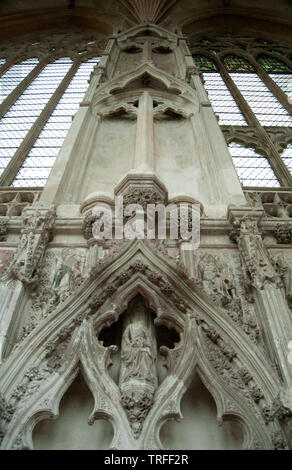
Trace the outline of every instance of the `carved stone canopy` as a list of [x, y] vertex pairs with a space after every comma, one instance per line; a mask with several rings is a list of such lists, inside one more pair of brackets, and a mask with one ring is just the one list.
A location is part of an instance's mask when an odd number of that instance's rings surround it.
[[167, 190], [161, 181], [156, 176], [149, 174], [140, 174], [130, 173], [115, 187], [115, 196], [123, 196], [123, 201], [124, 205], [133, 204], [140, 204], [145, 211], [147, 204], [167, 204]]
[[[171, 418], [180, 418], [180, 400], [196, 369], [214, 397], [220, 419], [233, 417], [242, 423], [246, 432], [245, 447], [252, 448], [255, 438], [265, 448], [272, 448], [271, 440], [263, 425], [257, 402], [261, 403], [263, 399], [271, 401], [279, 385], [275, 375], [261, 353], [254, 354], [255, 346], [236, 325], [231, 325], [227, 314], [211, 302], [209, 298], [179, 273], [161, 253], [157, 254], [142, 241], [136, 241], [88, 278], [34, 330], [11, 355], [3, 366], [1, 389], [9, 403], [14, 406], [10, 420], [2, 425], [5, 434], [2, 448], [11, 448], [20, 439], [20, 447], [33, 448], [31, 432], [38, 419], [57, 415], [60, 398], [76, 375], [81, 363], [85, 379], [94, 396], [95, 406], [90, 418], [90, 423], [99, 418], [109, 419], [114, 425], [113, 447], [120, 449], [160, 449], [159, 432], [164, 422]], [[138, 317], [130, 313], [134, 325], [129, 330], [127, 320], [123, 328], [126, 343], [121, 347], [126, 372], [131, 371], [131, 378], [122, 374], [120, 378], [120, 387], [125, 390], [127, 398], [122, 399], [121, 390], [108, 373], [112, 354], [117, 347], [104, 347], [97, 338], [102, 328], [113, 323], [127, 308], [132, 299], [139, 294], [147, 299], [151, 308], [158, 316], [154, 323], [172, 327], [180, 333], [180, 341], [173, 349], [165, 348], [160, 351], [165, 355], [168, 373], [163, 381], [157, 387], [154, 362], [156, 347], [150, 328], [142, 326], [145, 308], [132, 303], [133, 313], [140, 311]], [[241, 378], [240, 369], [246, 369], [251, 377], [247, 385], [258, 385], [253, 399]], [[144, 383], [145, 368], [149, 370], [144, 391], [150, 377], [151, 394], [144, 400], [138, 385]], [[137, 396], [128, 398], [126, 383], [137, 378]], [[20, 402], [13, 398], [20, 385], [27, 389]], [[31, 361], [25, 366], [28, 353]], [[133, 353], [137, 346], [140, 354]]]

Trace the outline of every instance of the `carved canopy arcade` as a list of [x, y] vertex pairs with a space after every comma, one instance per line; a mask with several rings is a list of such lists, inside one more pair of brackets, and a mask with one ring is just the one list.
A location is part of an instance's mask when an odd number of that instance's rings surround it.
[[[6, 396], [20, 398], [16, 406], [10, 406], [11, 413], [6, 417], [7, 432], [3, 441], [3, 448], [19, 447], [32, 448], [32, 429], [39, 420], [58, 415], [58, 404], [63, 394], [80, 369], [96, 401], [89, 423], [101, 417], [110, 420], [114, 428], [113, 448], [161, 448], [158, 431], [167, 419], [180, 416], [180, 400], [195, 372], [199, 374], [216, 401], [219, 420], [230, 419], [240, 420], [245, 430], [245, 447], [271, 448], [271, 436], [263, 431], [263, 417], [257, 405], [259, 399], [252, 399], [251, 389], [258, 388], [257, 398], [263, 397], [269, 403], [277, 386], [277, 379], [262, 355], [254, 356], [254, 345], [236, 325], [230, 326], [228, 315], [211, 301], [189, 280], [184, 272], [180, 272], [174, 267], [173, 262], [141, 241], [135, 241], [117, 256], [108, 267], [106, 261], [96, 267], [80, 286], [78, 290], [53, 311], [12, 354], [4, 366], [3, 382]], [[128, 307], [129, 301], [133, 312], [130, 323], [125, 323], [122, 344], [122, 356], [126, 369], [122, 369], [119, 384], [115, 383], [109, 373], [111, 357], [115, 352], [116, 346], [105, 347], [97, 338], [99, 331], [115, 322]], [[165, 358], [167, 374], [163, 381], [158, 385], [155, 368], [158, 352], [150, 328], [143, 329], [147, 307], [155, 313], [155, 325], [163, 325], [176, 330], [181, 337], [173, 350], [165, 346], [159, 351]], [[134, 342], [143, 343], [139, 357], [132, 350]], [[151, 375], [145, 381], [142, 368], [154, 367]], [[127, 383], [131, 385], [132, 396], [127, 398]], [[132, 301], [140, 295], [146, 301]], [[131, 410], [131, 400], [135, 402], [135, 411]], [[269, 374], [262, 373], [269, 370]]]

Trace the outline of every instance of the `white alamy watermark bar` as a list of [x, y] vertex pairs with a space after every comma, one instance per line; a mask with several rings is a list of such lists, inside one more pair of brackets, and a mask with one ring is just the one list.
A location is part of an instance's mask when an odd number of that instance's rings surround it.
[[165, 239], [180, 240], [187, 242], [182, 244], [182, 249], [191, 250], [198, 249], [200, 242], [200, 204], [178, 203], [180, 204], [147, 204], [145, 209], [139, 204], [132, 204], [124, 205], [122, 195], [115, 198], [114, 212], [111, 207], [105, 203], [101, 205], [96, 205], [92, 210], [92, 214], [96, 216], [96, 220], [93, 224], [92, 229], [92, 236], [99, 240], [114, 239], [118, 240], [125, 239], [129, 240], [140, 239], [152, 240], [156, 239], [163, 240]]

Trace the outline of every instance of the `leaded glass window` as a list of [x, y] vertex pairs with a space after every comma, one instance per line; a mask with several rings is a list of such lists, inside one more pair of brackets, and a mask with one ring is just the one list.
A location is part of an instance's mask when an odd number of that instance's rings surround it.
[[238, 56], [230, 55], [228, 55], [223, 58], [223, 62], [228, 72], [239, 72], [244, 73], [255, 72], [255, 70], [253, 66], [247, 61], [243, 58]]
[[234, 125], [246, 125], [246, 122], [239, 109], [236, 103], [224, 82], [219, 72], [214, 73], [203, 73], [205, 83], [205, 87], [208, 92], [208, 95], [213, 107], [215, 113], [219, 115], [219, 124]]
[[255, 187], [259, 186], [274, 187], [279, 187], [280, 185], [266, 157], [256, 152], [253, 148], [244, 146], [238, 143], [232, 142], [234, 143], [229, 144], [229, 150], [242, 185]]
[[235, 84], [240, 91], [259, 121], [264, 126], [292, 126], [292, 118], [279, 102], [277, 99], [258, 76], [257, 74], [243, 73], [230, 73], [230, 75]]
[[246, 125], [246, 122], [239, 109], [236, 103], [224, 82], [215, 63], [211, 58], [201, 55], [192, 55], [203, 74], [206, 89], [214, 111], [219, 117], [219, 123], [223, 125], [225, 124], [236, 125]]
[[223, 62], [233, 81], [238, 88], [256, 116], [262, 125], [271, 126], [275, 125], [288, 126], [292, 126], [292, 118], [255, 72], [254, 68], [248, 61], [241, 57], [237, 57], [232, 55], [223, 57]]
[[[238, 141], [247, 143], [242, 145], [233, 143], [230, 147], [230, 151], [242, 184], [248, 186], [278, 186], [280, 181], [284, 185], [292, 185], [287, 168], [291, 173], [291, 146], [290, 144], [280, 156], [278, 149], [282, 138], [286, 145], [288, 129], [292, 126], [291, 108], [292, 104], [292, 65], [289, 61], [292, 57], [286, 44], [281, 48], [278, 43], [276, 48], [271, 47], [273, 42], [260, 39], [256, 40], [248, 36], [244, 37], [226, 33], [214, 38], [194, 39], [190, 41], [193, 58], [203, 74], [207, 92], [214, 110], [219, 117], [219, 123], [223, 128], [224, 134], [229, 141], [228, 135], [238, 137]], [[253, 146], [256, 137], [261, 145], [255, 147], [268, 149], [267, 156], [256, 153]], [[237, 52], [230, 54], [230, 49]], [[268, 48], [269, 52], [264, 51]], [[253, 46], [255, 51], [253, 55]]]
[[[44, 185], [61, 147], [72, 122], [72, 116], [76, 113], [86, 91], [88, 87], [88, 81], [93, 68], [99, 62], [100, 45], [90, 32], [76, 33], [72, 35], [57, 33], [52, 33], [49, 40], [47, 35], [42, 39], [36, 41], [16, 42], [2, 47], [1, 52], [3, 56], [0, 60], [0, 171], [1, 185], [10, 185], [20, 187], [40, 187]], [[25, 55], [24, 60], [20, 61], [21, 54]], [[8, 66], [6, 62], [8, 57]]]
[[292, 144], [289, 144], [286, 148], [281, 155], [282, 158], [284, 162], [292, 174]]
[[[38, 62], [38, 58], [33, 58], [24, 61], [18, 64], [13, 65], [10, 69], [8, 69], [4, 75], [0, 79], [0, 104], [14, 89], [31, 71], [36, 66]], [[4, 59], [3, 63], [6, 61]]]
[[24, 163], [20, 169], [12, 185], [19, 187], [29, 186], [29, 187], [45, 185], [47, 179], [50, 171], [55, 161], [72, 121], [72, 117], [77, 110], [80, 103], [88, 86], [88, 80], [93, 67], [99, 58], [95, 58], [81, 64], [78, 70], [67, 89], [42, 131], [28, 155]]
[[71, 66], [71, 60], [68, 58], [64, 58], [47, 65], [21, 96], [0, 121], [0, 171], [2, 172], [22, 142], [26, 135], [60, 83]]
[[285, 63], [279, 59], [266, 55], [262, 54], [257, 57], [258, 62], [280, 88], [288, 95], [292, 88], [292, 69]]

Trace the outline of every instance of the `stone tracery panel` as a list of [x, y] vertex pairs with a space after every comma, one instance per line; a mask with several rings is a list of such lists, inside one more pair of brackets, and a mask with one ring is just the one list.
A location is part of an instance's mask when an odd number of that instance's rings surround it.
[[[287, 85], [292, 69], [292, 64], [288, 57], [291, 49], [288, 45], [280, 41], [258, 39], [250, 36], [242, 36], [228, 33], [210, 37], [190, 38], [189, 41], [191, 50], [201, 69], [205, 73], [206, 77], [218, 74], [229, 90], [248, 124], [248, 127], [241, 127], [245, 124], [233, 121], [232, 126], [226, 126], [227, 122], [222, 121], [224, 133], [229, 132], [237, 134], [241, 140], [247, 143], [255, 136], [255, 146], [259, 149], [263, 149], [269, 160], [273, 170], [283, 186], [291, 186], [291, 176], [285, 166], [287, 162], [280, 159], [281, 143], [279, 148], [278, 140], [283, 138], [283, 147], [285, 140], [284, 135], [290, 134], [289, 126], [289, 114], [292, 110], [287, 95]], [[268, 101], [274, 100], [277, 108], [283, 107], [278, 118], [283, 120], [276, 123], [275, 110], [275, 105], [265, 117], [261, 115], [263, 109], [257, 108], [257, 100], [261, 102], [266, 99], [265, 113], [269, 105]], [[259, 100], [254, 93], [254, 89], [259, 90], [259, 86], [264, 97]], [[210, 99], [214, 101], [215, 108], [220, 96], [212, 96], [212, 82]], [[257, 87], [252, 86], [252, 82], [257, 82]]]
[[[205, 319], [194, 311], [198, 308], [193, 306], [195, 319], [199, 329], [199, 343], [203, 349], [198, 357], [193, 350], [196, 340], [196, 329], [194, 323], [186, 313], [188, 308], [173, 290], [170, 282], [163, 279], [164, 276], [158, 273], [154, 276], [148, 262], [141, 261], [141, 253], [139, 258], [131, 264], [131, 268], [126, 277], [115, 276], [117, 285], [123, 285], [124, 301], [113, 285], [113, 280], [109, 285], [102, 288], [109, 301], [98, 302], [98, 298], [90, 300], [91, 312], [87, 309], [83, 312], [78, 308], [78, 315], [71, 316], [70, 324], [58, 332], [54, 341], [50, 340], [45, 346], [46, 355], [38, 358], [43, 364], [35, 367], [43, 370], [42, 375], [44, 382], [39, 382], [38, 393], [44, 393], [48, 386], [43, 387], [47, 381], [54, 381], [56, 387], [60, 377], [64, 374], [76, 374], [76, 365], [81, 361], [85, 370], [85, 374], [88, 384], [93, 392], [92, 383], [93, 377], [99, 377], [96, 386], [100, 395], [96, 404], [91, 421], [106, 413], [115, 424], [115, 447], [122, 448], [127, 445], [125, 439], [134, 439], [138, 446], [142, 445], [148, 448], [157, 448], [160, 444], [154, 439], [156, 423], [162, 423], [171, 416], [179, 416], [179, 403], [184, 389], [183, 384], [188, 384], [194, 369], [196, 356], [198, 358], [200, 371], [208, 382], [209, 366], [203, 361], [208, 360], [212, 365], [213, 370], [221, 376], [218, 383], [219, 389], [226, 386], [235, 393], [242, 404], [238, 409], [224, 401], [222, 393], [212, 389], [216, 397], [217, 407], [222, 400], [220, 414], [231, 410], [245, 421], [243, 412], [240, 408], [246, 399], [251, 409], [259, 403], [261, 408], [265, 392], [255, 383], [248, 381], [250, 390], [245, 390], [245, 384], [240, 374], [243, 367], [239, 353], [223, 339], [223, 335], [207, 324]], [[159, 285], [161, 291], [166, 298], [172, 298], [177, 312], [174, 316], [163, 304], [162, 299], [156, 304], [158, 309], [158, 322], [169, 326], [172, 322], [176, 330], [180, 324], [183, 332], [179, 344], [172, 350], [165, 347], [162, 351], [165, 356], [168, 369], [168, 374], [157, 388], [156, 373], [154, 366], [154, 359], [156, 348], [150, 337], [144, 335], [142, 325], [145, 312], [145, 308], [141, 303], [135, 304], [129, 318], [131, 323], [126, 322], [123, 331], [127, 345], [122, 343], [121, 362], [127, 364], [126, 374], [130, 371], [130, 376], [122, 373], [123, 367], [121, 368], [119, 385], [125, 394], [129, 388], [123, 386], [130, 380], [138, 381], [137, 386], [140, 394], [143, 381], [144, 368], [153, 370], [152, 375], [147, 374], [147, 380], [152, 377], [151, 383], [154, 387], [154, 403], [150, 406], [149, 400], [145, 412], [137, 414], [131, 412], [132, 408], [128, 400], [124, 400], [117, 387], [111, 379], [107, 371], [111, 361], [109, 356], [115, 351], [115, 347], [105, 348], [98, 343], [90, 325], [88, 314], [96, 321], [96, 327], [100, 330], [103, 326], [116, 319], [119, 311], [122, 312], [125, 299], [133, 298], [133, 286], [130, 280], [133, 275], [142, 288], [143, 296], [148, 290], [147, 283], [142, 282], [142, 278], [149, 279], [155, 288]], [[17, 432], [17, 417], [25, 403], [29, 404], [34, 388], [28, 393], [24, 380], [23, 385], [17, 385], [21, 398], [22, 407], [16, 412], [18, 403], [13, 397], [10, 405], [15, 407], [12, 412], [12, 422], [11, 433]], [[42, 405], [35, 403], [36, 410], [41, 406], [46, 408], [56, 398], [52, 397], [57, 390], [47, 399], [42, 398]], [[130, 368], [127, 361], [131, 357], [134, 344], [139, 347], [139, 354], [134, 354]], [[261, 421], [260, 410], [254, 409], [254, 419]], [[28, 427], [23, 436], [17, 438], [28, 443], [26, 434], [30, 428]], [[128, 407], [128, 415], [121, 413], [121, 405]], [[247, 447], [255, 445], [250, 436], [246, 442]], [[142, 326], [135, 331], [135, 326], [128, 329], [129, 325], [135, 325], [136, 321]], [[111, 398], [101, 390], [111, 389]], [[125, 422], [126, 416], [132, 425], [127, 429]], [[124, 435], [123, 439], [118, 431], [122, 425]], [[138, 423], [144, 420], [143, 427], [136, 422], [139, 415]], [[118, 296], [121, 303], [117, 308], [117, 300]], [[96, 376], [94, 370], [95, 366], [99, 371]], [[143, 399], [143, 411], [147, 403]], [[247, 436], [251, 432], [250, 421]], [[33, 386], [34, 374], [29, 387]], [[97, 365], [93, 357], [99, 358]], [[101, 389], [100, 380], [105, 382]], [[89, 352], [93, 347], [92, 355], [88, 356]], [[96, 308], [101, 312], [96, 316]], [[67, 300], [67, 303], [72, 301], [72, 297]], [[111, 400], [111, 405], [105, 404]], [[136, 319], [136, 312], [140, 312]], [[259, 424], [254, 423], [256, 429]], [[21, 353], [16, 350], [14, 354]], [[119, 419], [124, 422], [119, 424]], [[5, 427], [9, 426], [9, 420]], [[45, 320], [44, 325], [49, 323]], [[38, 336], [37, 330], [34, 335]]]

